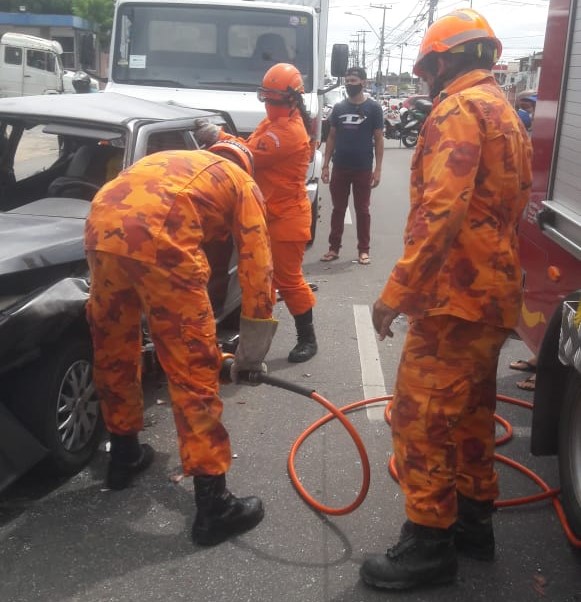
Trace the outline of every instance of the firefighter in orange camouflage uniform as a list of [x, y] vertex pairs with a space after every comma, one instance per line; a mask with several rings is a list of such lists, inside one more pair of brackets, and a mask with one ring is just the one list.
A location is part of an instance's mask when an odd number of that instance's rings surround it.
[[[255, 161], [256, 181], [265, 197], [268, 227], [273, 258], [273, 282], [294, 319], [297, 333], [297, 343], [288, 356], [288, 360], [295, 363], [304, 362], [312, 358], [318, 350], [313, 321], [313, 309], [316, 299], [303, 274], [302, 265], [307, 244], [311, 237], [311, 207], [305, 183], [309, 164], [314, 150], [309, 136], [310, 120], [302, 97], [304, 86], [300, 72], [293, 64], [279, 63], [267, 70], [257, 96], [265, 105], [267, 117], [259, 123], [256, 129], [246, 140], [240, 139], [252, 151]], [[210, 145], [217, 139], [223, 139], [231, 137], [204, 120], [198, 120], [203, 131], [197, 139]]]
[[404, 250], [373, 309], [373, 322], [381, 340], [393, 336], [391, 324], [399, 313], [408, 315], [409, 326], [400, 361], [391, 416], [394, 454], [407, 516], [398, 543], [382, 555], [373, 555], [364, 562], [359, 573], [366, 584], [390, 590], [453, 582], [457, 571], [457, 551], [481, 560], [492, 560], [496, 549], [492, 523], [493, 503], [499, 493], [494, 465], [494, 414], [496, 402], [496, 376], [499, 353], [511, 329], [516, 326], [521, 304], [521, 272], [518, 254], [517, 225], [529, 198], [531, 183], [531, 147], [525, 130], [490, 72], [503, 48], [486, 20], [476, 11], [463, 8], [441, 18], [429, 28], [421, 44], [414, 72], [427, 81], [435, 105], [422, 131], [412, 162], [410, 194], [411, 206], [404, 237]]
[[239, 345], [232, 370], [234, 380], [240, 370], [261, 370], [277, 324], [272, 318], [272, 262], [266, 227], [262, 195], [252, 177], [252, 154], [239, 143], [216, 144], [211, 151], [164, 151], [143, 158], [103, 187], [93, 200], [86, 226], [85, 243], [91, 275], [91, 288], [87, 311], [94, 345], [94, 380], [102, 402], [103, 417], [111, 439], [111, 454], [106, 483], [111, 490], [126, 488], [134, 476], [149, 466], [154, 456], [151, 446], [139, 443], [138, 434], [143, 428], [143, 403], [141, 383], [141, 317], [144, 313], [158, 357], [167, 376], [184, 474], [193, 476], [197, 511], [192, 531], [194, 543], [212, 546], [259, 523], [264, 513], [261, 500], [255, 497], [237, 498], [226, 489], [225, 476], [232, 462], [229, 436], [221, 421], [222, 403], [218, 394], [221, 357], [216, 340], [215, 321], [207, 289], [210, 269], [202, 244], [234, 237], [239, 253], [238, 273], [242, 290], [242, 313]]

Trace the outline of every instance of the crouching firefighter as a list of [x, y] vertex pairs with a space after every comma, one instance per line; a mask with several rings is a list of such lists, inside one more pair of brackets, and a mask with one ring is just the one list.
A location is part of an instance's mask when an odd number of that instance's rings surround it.
[[197, 512], [191, 533], [194, 543], [211, 546], [257, 525], [264, 516], [263, 504], [258, 497], [237, 498], [226, 489], [225, 475], [231, 464], [230, 438], [221, 420], [223, 405], [218, 393], [221, 354], [217, 345], [215, 321], [207, 289], [210, 267], [202, 245], [233, 236], [239, 255], [238, 271], [242, 292], [242, 313], [239, 345], [232, 370], [235, 381], [240, 370], [261, 370], [278, 323], [272, 319], [272, 265], [262, 196], [252, 177], [252, 154], [241, 145], [222, 142], [209, 151], [164, 151], [143, 158], [103, 187], [94, 198], [86, 225], [85, 243], [91, 276], [90, 298], [86, 309], [94, 345], [94, 381], [100, 397], [105, 424], [111, 439], [111, 451], [105, 486], [118, 490], [126, 488], [134, 476], [150, 466], [155, 452], [149, 445], [139, 443], [138, 434], [143, 428], [143, 403], [141, 379], [141, 318], [144, 314], [161, 365], [167, 377], [184, 475], [193, 475]]
[[427, 81], [435, 105], [422, 130], [412, 163], [410, 211], [404, 235], [404, 250], [373, 309], [373, 324], [381, 339], [393, 336], [391, 324], [399, 313], [409, 316], [409, 326], [401, 355], [391, 415], [394, 456], [407, 514], [399, 542], [385, 554], [369, 557], [361, 567], [361, 578], [368, 584], [389, 590], [453, 582], [457, 569], [457, 551], [480, 560], [492, 560], [496, 551], [492, 519], [494, 503], [499, 494], [497, 475], [494, 467], [496, 380], [499, 352], [512, 328], [517, 325], [521, 304], [521, 273], [518, 250], [517, 225], [529, 199], [531, 184], [531, 146], [526, 132], [491, 71], [503, 48], [485, 18], [471, 9], [459, 9], [439, 19], [426, 31], [413, 72]]
[[[267, 115], [247, 139], [238, 139], [252, 151], [255, 162], [255, 179], [265, 197], [268, 227], [272, 250], [274, 274], [273, 283], [294, 319], [297, 333], [297, 343], [288, 356], [288, 362], [298, 363], [310, 360], [318, 351], [313, 321], [313, 309], [316, 299], [303, 274], [302, 265], [307, 244], [311, 238], [312, 211], [305, 183], [308, 169], [313, 150], [309, 134], [311, 128], [310, 121], [303, 99], [304, 86], [301, 74], [295, 66], [287, 63], [279, 63], [270, 68], [263, 77], [262, 85], [258, 90], [258, 99], [265, 104]], [[198, 119], [196, 138], [207, 147], [219, 139], [233, 138], [206, 120]]]

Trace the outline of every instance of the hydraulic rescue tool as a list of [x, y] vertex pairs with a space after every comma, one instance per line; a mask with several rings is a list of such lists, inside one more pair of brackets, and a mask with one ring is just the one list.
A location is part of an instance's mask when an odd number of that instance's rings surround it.
[[[338, 408], [314, 390], [279, 378], [262, 371], [242, 371], [237, 373], [238, 380], [252, 384], [266, 384], [292, 392], [315, 401], [326, 408], [329, 412], [306, 429], [292, 445], [287, 464], [290, 478], [296, 490], [306, 503], [316, 510], [325, 514], [338, 516], [351, 513], [361, 505], [367, 494], [370, 483], [370, 465], [366, 450], [359, 434], [345, 415], [349, 412], [369, 404], [386, 401], [385, 420], [390, 425], [390, 411], [392, 395], [362, 400]], [[301, 484], [294, 465], [296, 455], [301, 445], [314, 431], [334, 418], [338, 419], [348, 432], [355, 444], [361, 460], [363, 479], [360, 492], [352, 503], [344, 507], [331, 507], [323, 504], [314, 499]], [[570, 544], [577, 548], [581, 548], [581, 539], [577, 538], [567, 522], [559, 497], [560, 490], [552, 488], [536, 474], [521, 464], [502, 455], [495, 453], [495, 459], [521, 472], [541, 488], [542, 492], [535, 495], [498, 501], [494, 504], [497, 508], [522, 505], [550, 499]], [[223, 353], [219, 380], [224, 384], [233, 383], [230, 375], [235, 356], [230, 353]], [[507, 443], [512, 437], [512, 424], [495, 414], [495, 421], [507, 432], [496, 440], [497, 446]], [[498, 395], [497, 400], [526, 408], [532, 409], [532, 403], [502, 395]], [[398, 481], [393, 455], [388, 466], [391, 476]]]

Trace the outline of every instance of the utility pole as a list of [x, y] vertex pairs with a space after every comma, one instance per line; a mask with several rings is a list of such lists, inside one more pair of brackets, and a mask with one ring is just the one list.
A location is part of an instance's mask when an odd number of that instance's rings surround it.
[[366, 33], [370, 33], [372, 31], [368, 30], [361, 30], [356, 33], [362, 35], [362, 58], [361, 65], [363, 69], [366, 69], [366, 52], [365, 48], [366, 40]]
[[401, 78], [402, 70], [403, 54], [403, 50], [406, 45], [407, 47], [407, 43], [404, 42], [399, 45], [401, 50], [400, 55], [399, 73], [398, 80], [398, 97], [401, 91]]
[[370, 5], [371, 8], [375, 8], [383, 10], [382, 26], [380, 32], [380, 43], [378, 63], [378, 68], [376, 82], [376, 99], [379, 100], [380, 94], [380, 90], [382, 82], [382, 65], [384, 53], [385, 41], [385, 20], [386, 16], [385, 14], [386, 10], [391, 9], [391, 6], [381, 5]]
[[438, 1], [439, 0], [430, 0], [429, 8], [428, 27], [431, 26], [434, 20], [434, 14], [437, 7]]
[[355, 44], [355, 47], [352, 53], [353, 59], [353, 66], [359, 66], [359, 46], [360, 36], [359, 32], [356, 32], [356, 34], [357, 38], [353, 38], [349, 41], [354, 44]]

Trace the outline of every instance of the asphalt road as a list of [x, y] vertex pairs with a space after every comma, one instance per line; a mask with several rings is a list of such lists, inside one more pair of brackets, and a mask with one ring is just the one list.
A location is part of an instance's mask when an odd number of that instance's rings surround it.
[[[404, 517], [401, 492], [386, 470], [386, 462], [391, 450], [391, 437], [380, 407], [365, 408], [350, 415], [366, 445], [372, 467], [371, 488], [363, 505], [346, 517], [324, 517], [312, 511], [298, 497], [289, 480], [286, 463], [290, 447], [301, 432], [324, 413], [313, 401], [272, 387], [223, 387], [224, 419], [231, 434], [234, 459], [227, 483], [236, 495], [257, 494], [265, 501], [267, 517], [254, 531], [212, 549], [195, 548], [188, 537], [195, 511], [191, 479], [181, 479], [172, 414], [164, 384], [151, 379], [147, 384], [146, 429], [142, 437], [158, 451], [154, 466], [128, 490], [119, 493], [101, 490], [107, 458], [103, 450], [81, 474], [60, 484], [30, 474], [0, 496], [0, 602], [171, 602], [183, 600], [199, 602], [368, 602], [392, 599], [411, 601], [581, 601], [581, 553], [570, 548], [549, 502], [496, 513], [497, 560], [493, 564], [461, 559], [456, 585], [395, 594], [368, 589], [358, 579], [358, 568], [367, 553], [382, 552], [396, 540]], [[305, 269], [310, 281], [319, 285], [315, 317], [320, 353], [308, 363], [292, 366], [285, 359], [294, 342], [293, 323], [282, 303], [275, 310], [281, 324], [269, 356], [269, 368], [276, 376], [311, 387], [338, 405], [391, 393], [406, 323], [399, 318], [393, 341], [378, 343], [371, 328], [370, 309], [401, 249], [402, 230], [407, 212], [407, 181], [411, 152], [387, 141], [382, 184], [373, 194], [371, 266], [357, 265], [354, 226], [347, 222], [340, 260], [327, 264], [318, 261], [327, 248], [330, 207], [328, 189], [324, 190], [317, 240], [306, 256]], [[360, 462], [352, 444], [338, 425], [330, 422], [309, 438], [300, 452], [297, 465], [302, 481], [315, 497], [330, 505], [343, 506], [355, 499], [361, 483]], [[498, 413], [512, 422], [516, 437], [500, 451], [537, 471], [551, 486], [559, 486], [555, 458], [534, 458], [529, 454], [530, 411], [501, 403]], [[524, 375], [508, 370], [509, 361], [530, 356], [521, 341], [510, 338], [503, 351], [499, 369], [499, 393], [531, 400], [533, 395], [520, 392], [514, 384]], [[536, 493], [536, 487], [519, 474], [499, 466], [503, 498]]]

